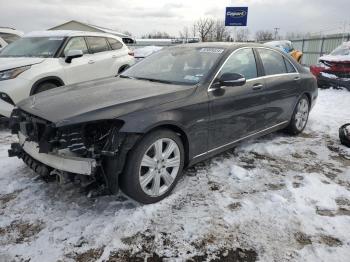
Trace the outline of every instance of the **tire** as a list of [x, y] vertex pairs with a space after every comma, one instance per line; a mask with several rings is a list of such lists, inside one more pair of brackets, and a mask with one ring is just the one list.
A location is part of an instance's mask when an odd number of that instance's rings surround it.
[[293, 113], [292, 118], [288, 126], [285, 130], [288, 133], [292, 135], [297, 135], [301, 133], [302, 133], [305, 128], [307, 123], [310, 110], [310, 105], [308, 97], [304, 94], [299, 100], [295, 108]]
[[[152, 132], [144, 136], [140, 142], [130, 151], [125, 168], [120, 180], [120, 186], [123, 192], [138, 202], [145, 204], [149, 204], [157, 202], [163, 199], [169, 195], [175, 186], [182, 172], [184, 164], [184, 148], [180, 137], [175, 133], [169, 130], [161, 129]], [[169, 157], [164, 157], [164, 154], [169, 154]], [[161, 151], [163, 154], [156, 154]], [[144, 183], [141, 185], [142, 179]], [[162, 149], [160, 151], [160, 144]], [[170, 148], [169, 152], [166, 151]], [[167, 167], [167, 161], [169, 166]]]
[[52, 89], [56, 88], [59, 86], [54, 83], [50, 82], [45, 82], [40, 84], [35, 88], [35, 92], [34, 90], [33, 95], [36, 94]]
[[346, 130], [350, 130], [350, 124], [346, 124], [342, 126], [341, 126], [339, 130], [339, 137], [342, 145], [346, 146], [350, 148], [350, 132]]

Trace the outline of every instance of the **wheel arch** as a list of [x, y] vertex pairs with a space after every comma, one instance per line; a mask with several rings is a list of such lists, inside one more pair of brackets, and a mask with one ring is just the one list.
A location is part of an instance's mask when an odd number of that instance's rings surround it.
[[120, 66], [118, 70], [118, 74], [122, 73], [124, 71], [131, 66], [129, 64], [125, 64], [121, 66]]
[[183, 144], [185, 155], [185, 167], [189, 162], [189, 141], [188, 136], [186, 132], [183, 128], [176, 124], [171, 122], [172, 123], [163, 122], [165, 123], [159, 123], [158, 125], [154, 126], [151, 127], [147, 129], [142, 133], [142, 137], [140, 139], [147, 134], [148, 134], [156, 130], [162, 129], [166, 129], [172, 131], [177, 134], [180, 138]]
[[46, 82], [50, 82], [56, 84], [58, 86], [63, 86], [65, 85], [64, 81], [60, 78], [56, 76], [47, 76], [49, 77], [45, 77], [38, 80], [33, 84], [30, 93], [30, 95], [33, 95], [38, 87], [42, 84]]

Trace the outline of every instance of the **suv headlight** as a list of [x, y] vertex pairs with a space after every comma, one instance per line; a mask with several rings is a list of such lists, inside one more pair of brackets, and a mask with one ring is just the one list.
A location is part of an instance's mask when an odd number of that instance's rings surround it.
[[0, 71], [0, 81], [12, 79], [16, 78], [19, 75], [25, 71], [31, 68], [31, 66], [22, 66], [24, 67], [20, 67], [3, 71]]

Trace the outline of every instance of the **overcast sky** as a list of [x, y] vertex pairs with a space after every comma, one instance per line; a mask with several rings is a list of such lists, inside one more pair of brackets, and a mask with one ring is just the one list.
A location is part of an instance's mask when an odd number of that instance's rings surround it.
[[170, 0], [66, 0], [20, 0], [14, 1], [0, 0], [0, 26], [10, 26], [26, 32], [37, 30], [44, 30], [72, 19], [122, 31], [130, 31], [133, 35], [138, 37], [148, 32], [159, 31], [165, 31], [172, 35], [177, 36], [179, 31], [185, 26], [191, 26], [196, 19], [206, 16], [223, 19], [226, 6], [249, 6], [248, 27], [251, 33], [261, 29], [272, 29], [276, 27], [281, 28], [281, 33], [290, 32], [334, 32], [336, 28], [341, 33], [346, 18], [348, 31], [350, 30], [349, 20], [350, 0], [244, 0]]

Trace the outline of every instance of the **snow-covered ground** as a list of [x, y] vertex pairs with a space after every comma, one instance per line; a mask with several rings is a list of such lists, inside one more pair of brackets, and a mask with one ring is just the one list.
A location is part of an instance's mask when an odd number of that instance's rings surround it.
[[282, 133], [276, 133], [254, 141], [249, 141], [228, 152], [188, 169], [171, 196], [157, 204], [149, 205], [140, 205], [122, 195], [88, 198], [72, 185], [59, 186], [55, 183], [46, 183], [33, 174], [20, 160], [7, 158], [7, 148], [15, 138], [5, 131], [0, 132], [0, 261], [141, 261], [147, 257], [147, 261], [336, 261], [349, 261], [350, 255], [350, 149], [339, 144], [338, 129], [343, 123], [350, 122], [350, 92], [338, 90], [320, 90], [318, 102], [312, 112], [305, 132], [298, 137], [290, 137]]

